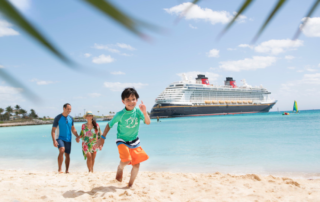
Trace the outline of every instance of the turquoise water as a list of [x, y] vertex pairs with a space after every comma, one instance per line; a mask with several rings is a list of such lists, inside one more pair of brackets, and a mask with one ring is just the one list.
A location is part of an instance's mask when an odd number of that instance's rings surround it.
[[[255, 114], [201, 117], [162, 119], [159, 124], [154, 119], [150, 125], [140, 124], [140, 137], [143, 148], [151, 158], [142, 164], [141, 170], [156, 171], [189, 172], [217, 172], [239, 174], [248, 173], [312, 176], [320, 176], [320, 111], [303, 111], [299, 114], [292, 114], [284, 116], [276, 112]], [[50, 133], [52, 125], [43, 125], [39, 126], [31, 126], [0, 128], [0, 145], [1, 151], [0, 158], [1, 162], [0, 169], [45, 170], [56, 171], [57, 167], [56, 159], [59, 152], [53, 146]], [[102, 151], [98, 151], [95, 167], [95, 171], [114, 171], [119, 161], [117, 148], [115, 143], [116, 135], [116, 128], [113, 128], [108, 135], [105, 146]], [[71, 157], [71, 171], [86, 171], [86, 165], [82, 155], [81, 144], [77, 144], [73, 137]], [[80, 131], [82, 123], [75, 123], [76, 130]], [[99, 122], [103, 130], [107, 122]]]

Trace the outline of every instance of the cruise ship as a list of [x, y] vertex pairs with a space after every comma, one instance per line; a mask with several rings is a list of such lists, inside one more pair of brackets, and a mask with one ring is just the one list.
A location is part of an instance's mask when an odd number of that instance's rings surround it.
[[183, 81], [175, 82], [169, 85], [155, 100], [156, 103], [153, 107], [151, 113], [151, 118], [185, 117], [186, 116], [203, 116], [218, 115], [235, 114], [250, 113], [267, 112], [278, 102], [270, 97], [271, 92], [261, 86], [253, 87], [247, 84], [246, 80], [242, 80], [243, 85], [238, 87], [232, 77], [227, 77], [223, 86], [213, 85], [209, 83], [209, 79], [203, 74], [199, 74], [195, 80], [190, 80], [183, 74]]

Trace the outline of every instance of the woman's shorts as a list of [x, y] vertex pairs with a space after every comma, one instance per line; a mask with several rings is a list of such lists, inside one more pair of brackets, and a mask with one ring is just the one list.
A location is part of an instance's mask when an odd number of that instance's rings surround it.
[[145, 152], [141, 147], [139, 147], [132, 149], [128, 147], [124, 144], [120, 144], [119, 146], [118, 144], [118, 149], [121, 161], [123, 162], [127, 162], [130, 161], [132, 165], [134, 165], [142, 162], [147, 160], [149, 158], [147, 154]]

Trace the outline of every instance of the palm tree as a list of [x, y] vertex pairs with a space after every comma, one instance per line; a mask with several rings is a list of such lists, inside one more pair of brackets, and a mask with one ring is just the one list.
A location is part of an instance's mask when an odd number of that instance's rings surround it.
[[2, 114], [4, 111], [4, 109], [0, 108], [0, 117], [2, 121]]
[[10, 106], [9, 105], [6, 109], [6, 111], [10, 116], [13, 111], [12, 107]]
[[29, 110], [31, 111], [30, 116], [30, 117], [34, 118], [38, 118], [38, 116], [35, 111], [34, 109]]
[[111, 110], [110, 112], [109, 110], [109, 114], [112, 114]]
[[19, 114], [22, 114], [24, 118], [26, 116], [27, 112], [26, 110], [22, 109], [20, 109], [19, 112]]

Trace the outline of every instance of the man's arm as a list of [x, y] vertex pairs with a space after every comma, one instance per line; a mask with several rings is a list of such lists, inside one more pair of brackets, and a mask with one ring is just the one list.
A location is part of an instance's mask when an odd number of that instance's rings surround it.
[[80, 139], [80, 137], [77, 132], [76, 128], [73, 126], [72, 127], [72, 132], [75, 136], [76, 138], [76, 142], [79, 143]]
[[56, 127], [52, 127], [51, 135], [52, 137], [54, 147], [58, 147], [58, 143], [55, 138], [55, 133]]

